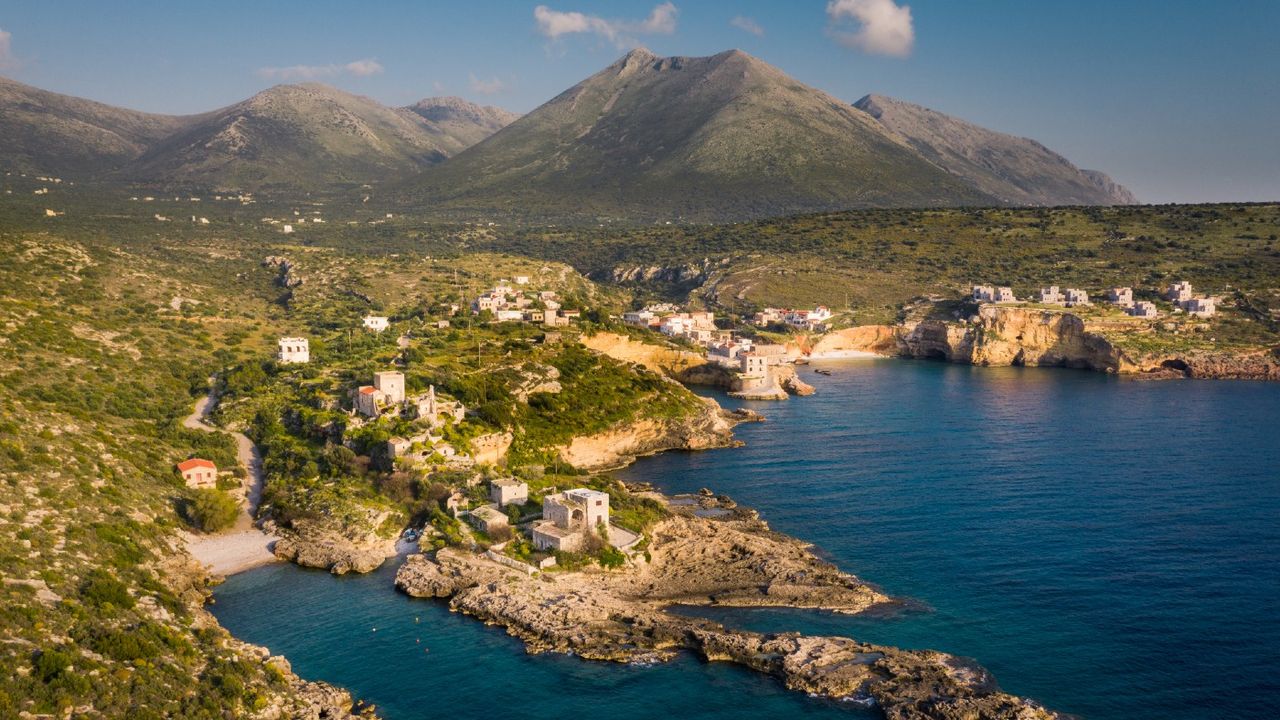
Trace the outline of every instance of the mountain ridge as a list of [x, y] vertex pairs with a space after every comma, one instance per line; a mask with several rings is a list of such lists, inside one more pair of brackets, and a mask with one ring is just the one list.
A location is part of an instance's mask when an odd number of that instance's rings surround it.
[[1006, 204], [1024, 205], [1120, 205], [1137, 203], [1134, 196], [1103, 173], [1083, 170], [1036, 140], [995, 131], [923, 106], [876, 94], [869, 94], [852, 104], [901, 137], [929, 160]]

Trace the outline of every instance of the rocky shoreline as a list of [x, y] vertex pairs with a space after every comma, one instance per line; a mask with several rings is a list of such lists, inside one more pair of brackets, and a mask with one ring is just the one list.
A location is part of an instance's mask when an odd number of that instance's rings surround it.
[[645, 490], [647, 496], [661, 500], [672, 514], [649, 530], [650, 545], [620, 570], [587, 569], [525, 575], [477, 553], [454, 548], [410, 556], [396, 574], [396, 588], [414, 597], [447, 598], [452, 609], [501, 627], [524, 642], [529, 652], [563, 652], [589, 660], [637, 663], [666, 661], [685, 650], [709, 660], [734, 662], [775, 677], [790, 689], [880, 708], [888, 718], [1060, 718], [1034, 702], [1001, 692], [991, 675], [973, 661], [934, 651], [910, 651], [864, 643], [847, 638], [747, 632], [668, 612], [675, 605], [806, 608], [853, 614], [896, 602], [874, 587], [818, 558], [806, 544], [770, 530], [755, 512], [710, 494], [669, 498]]
[[1135, 377], [1162, 378], [1242, 379], [1280, 381], [1280, 348], [1198, 349], [1140, 352], [1119, 346], [1074, 314], [1067, 312], [986, 305], [968, 322], [928, 319], [896, 325], [862, 326], [836, 331], [819, 339], [810, 350], [815, 353], [849, 350], [865, 351], [885, 356], [935, 360], [983, 366], [1067, 367]]

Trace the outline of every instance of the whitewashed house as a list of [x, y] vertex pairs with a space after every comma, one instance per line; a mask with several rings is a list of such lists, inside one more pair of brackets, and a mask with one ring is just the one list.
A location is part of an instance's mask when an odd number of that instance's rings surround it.
[[1127, 314], [1134, 317], [1146, 319], [1153, 319], [1158, 317], [1158, 311], [1154, 303], [1143, 301], [1137, 301], [1125, 310]]
[[1132, 307], [1134, 304], [1132, 288], [1127, 287], [1116, 287], [1108, 290], [1108, 301], [1112, 304], [1127, 308]]
[[283, 364], [304, 363], [309, 363], [309, 339], [298, 337], [281, 337], [278, 342], [278, 361]]
[[1050, 287], [1041, 288], [1039, 292], [1039, 303], [1053, 305], [1064, 305], [1066, 300], [1058, 286], [1048, 286]]
[[1086, 306], [1091, 305], [1087, 292], [1083, 290], [1074, 288], [1068, 288], [1065, 292], [1066, 304], [1068, 307], [1079, 306]]
[[389, 328], [389, 321], [387, 317], [383, 316], [371, 316], [366, 316], [362, 319], [363, 327], [374, 332], [380, 333]]

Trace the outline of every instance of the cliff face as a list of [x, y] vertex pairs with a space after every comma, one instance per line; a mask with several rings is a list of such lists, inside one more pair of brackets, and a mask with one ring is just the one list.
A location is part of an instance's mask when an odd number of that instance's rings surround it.
[[901, 339], [902, 353], [912, 357], [940, 359], [984, 366], [1006, 366], [1013, 365], [1075, 367], [1115, 373], [1121, 370], [1123, 360], [1120, 353], [1105, 339], [1086, 332], [1083, 321], [1077, 316], [1065, 313], [987, 306], [979, 311], [976, 324], [959, 325], [929, 320], [905, 329]]
[[1168, 378], [1184, 377], [1234, 379], [1280, 380], [1280, 348], [1245, 350], [1189, 350], [1185, 352], [1138, 353], [1119, 347], [1101, 335], [1088, 331], [1083, 320], [1074, 314], [1014, 307], [984, 306], [971, 324], [929, 320], [901, 326], [864, 326], [838, 331], [823, 337], [813, 350], [864, 350], [881, 354], [986, 366], [1013, 366], [1068, 367], [1118, 374]]
[[646, 419], [616, 427], [599, 434], [576, 437], [568, 444], [559, 448], [560, 455], [565, 462], [582, 469], [599, 470], [624, 466], [638, 457], [669, 450], [700, 450], [733, 445], [732, 428], [741, 419], [724, 410], [713, 400], [705, 399], [697, 412], [682, 419]]

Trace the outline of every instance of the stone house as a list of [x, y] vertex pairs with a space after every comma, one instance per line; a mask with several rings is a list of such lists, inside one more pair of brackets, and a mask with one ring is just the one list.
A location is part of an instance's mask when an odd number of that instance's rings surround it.
[[1165, 294], [1166, 299], [1179, 304], [1186, 303], [1193, 299], [1193, 289], [1191, 283], [1187, 281], [1180, 281], [1170, 285]]
[[383, 316], [366, 316], [362, 319], [363, 327], [374, 332], [380, 333], [389, 327], [389, 322], [387, 317]]
[[976, 302], [988, 302], [992, 300], [996, 289], [992, 286], [976, 285], [972, 287], [971, 295], [971, 299]]
[[380, 414], [383, 405], [384, 395], [374, 387], [366, 385], [358, 387], [353, 396], [354, 408], [358, 413], [367, 417], [375, 417]]
[[1068, 288], [1065, 292], [1066, 304], [1068, 307], [1077, 306], [1086, 306], [1091, 304], [1087, 292], [1083, 290], [1074, 288]]
[[583, 488], [578, 488], [546, 496], [543, 500], [543, 520], [533, 527], [532, 540], [535, 548], [542, 550], [576, 551], [582, 547], [588, 533], [594, 532], [602, 525], [607, 528], [609, 523], [609, 497], [607, 493]]
[[992, 302], [1000, 303], [1009, 302], [1016, 302], [1016, 298], [1013, 293], [1011, 287], [996, 287], [992, 296]]
[[528, 484], [515, 478], [507, 478], [505, 479], [497, 479], [490, 482], [490, 499], [501, 508], [511, 504], [525, 504], [528, 500]]
[[1058, 286], [1049, 286], [1051, 287], [1041, 288], [1039, 292], [1039, 303], [1043, 304], [1058, 305], [1063, 305], [1066, 301]]
[[278, 342], [278, 361], [283, 364], [304, 363], [309, 363], [309, 342], [306, 338], [296, 337], [281, 337]]
[[177, 464], [177, 469], [189, 488], [209, 488], [216, 487], [217, 476], [218, 472], [216, 465], [210, 460], [199, 458], [192, 458]]
[[1210, 297], [1195, 297], [1183, 303], [1183, 308], [1190, 314], [1202, 317], [1210, 317], [1216, 314], [1216, 302], [1214, 298]]
[[406, 397], [405, 390], [405, 379], [403, 373], [396, 371], [374, 372], [373, 381], [373, 386], [383, 394], [386, 403], [390, 405], [400, 404], [404, 402]]
[[1134, 317], [1150, 319], [1158, 317], [1158, 312], [1156, 307], [1153, 303], [1145, 301], [1137, 301], [1125, 310], [1127, 314]]
[[501, 528], [509, 527], [509, 520], [507, 516], [492, 505], [484, 505], [469, 512], [468, 516], [472, 524], [485, 533], [491, 533]]
[[740, 355], [740, 371], [743, 376], [747, 378], [767, 378], [769, 373], [768, 366], [768, 356], [752, 352], [748, 352]]
[[1132, 289], [1128, 287], [1116, 287], [1108, 290], [1108, 302], [1125, 308], [1132, 307], [1134, 303]]

